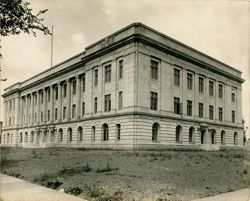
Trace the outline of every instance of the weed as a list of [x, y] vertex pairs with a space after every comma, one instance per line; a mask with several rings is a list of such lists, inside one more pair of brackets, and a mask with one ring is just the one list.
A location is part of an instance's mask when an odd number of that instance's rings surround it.
[[114, 168], [110, 167], [110, 164], [108, 163], [107, 162], [106, 167], [102, 168], [99, 168], [95, 171], [98, 173], [109, 172], [119, 170], [119, 168], [118, 167]]
[[83, 190], [81, 188], [77, 187], [72, 187], [70, 188], [65, 190], [65, 192], [76, 196], [82, 193]]
[[42, 159], [40, 158], [42, 158], [41, 155], [38, 154], [35, 150], [36, 149], [32, 149], [32, 154], [31, 152], [32, 158]]
[[86, 166], [71, 167], [65, 167], [65, 165], [62, 169], [62, 170], [59, 171], [59, 175], [71, 175], [78, 174], [82, 172], [88, 172], [92, 171], [92, 169], [89, 165], [89, 164], [84, 165]]
[[47, 181], [46, 186], [46, 187], [54, 189], [58, 189], [63, 183], [64, 182], [59, 181], [56, 179], [57, 180]]

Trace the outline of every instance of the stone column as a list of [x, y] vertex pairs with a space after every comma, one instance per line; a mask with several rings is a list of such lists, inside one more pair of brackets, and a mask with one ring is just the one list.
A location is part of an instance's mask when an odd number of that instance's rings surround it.
[[71, 116], [71, 84], [70, 79], [67, 79], [67, 105], [66, 103], [67, 107], [67, 120], [70, 120]]
[[15, 103], [16, 101], [15, 111], [16, 120], [15, 118], [16, 123], [16, 126], [19, 126], [20, 124], [20, 96], [17, 97]]
[[21, 95], [20, 100], [20, 126], [24, 125], [23, 124], [23, 98]]
[[[8, 124], [7, 119], [7, 105], [5, 100], [3, 106], [4, 107], [3, 111], [4, 123], [4, 127], [7, 127]], [[2, 136], [3, 136], [3, 135], [2, 134]], [[2, 140], [2, 142], [3, 142], [3, 141]]]
[[60, 122], [62, 119], [62, 111], [61, 113], [62, 109], [62, 88], [60, 82], [58, 82], [57, 86], [58, 84], [58, 109], [57, 107], [58, 113], [58, 121]]
[[81, 104], [80, 97], [80, 78], [78, 74], [76, 77], [76, 118], [79, 119], [80, 119], [80, 110], [81, 106], [80, 102]]
[[35, 94], [31, 93], [31, 125], [35, 124], [34, 123], [34, 95]]
[[51, 84], [50, 89], [50, 122], [53, 123], [54, 119], [54, 94], [53, 87]]
[[41, 110], [40, 99], [40, 93], [41, 92], [37, 91], [37, 125], [39, 125], [41, 120], [40, 114]]
[[43, 99], [44, 97], [43, 102], [43, 110], [44, 116], [43, 114], [44, 118], [44, 123], [48, 122], [47, 121], [47, 91], [45, 87], [43, 90], [44, 95]]

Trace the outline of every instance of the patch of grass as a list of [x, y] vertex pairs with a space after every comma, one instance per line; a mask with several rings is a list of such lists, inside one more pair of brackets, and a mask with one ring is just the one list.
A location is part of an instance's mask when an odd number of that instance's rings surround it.
[[101, 168], [97, 168], [96, 172], [98, 173], [109, 172], [119, 170], [119, 168], [117, 167], [114, 168], [110, 167], [110, 164], [108, 162], [105, 167]]
[[70, 187], [70, 188], [65, 190], [66, 193], [77, 196], [81, 194], [83, 191], [82, 189], [76, 186], [77, 187]]
[[41, 155], [38, 154], [35, 149], [32, 149], [32, 154], [31, 152], [32, 158], [37, 159], [41, 159], [42, 158]]
[[63, 169], [59, 171], [59, 175], [73, 175], [78, 174], [84, 172], [88, 172], [92, 171], [92, 169], [89, 165], [89, 164], [84, 165], [86, 166], [70, 167], [65, 167], [65, 166], [62, 168]]

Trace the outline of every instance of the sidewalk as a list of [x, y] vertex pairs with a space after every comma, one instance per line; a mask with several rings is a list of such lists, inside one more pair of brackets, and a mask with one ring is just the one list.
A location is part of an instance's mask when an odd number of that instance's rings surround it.
[[77, 197], [64, 193], [41, 186], [27, 182], [23, 180], [12, 177], [2, 174], [0, 174], [0, 195], [1, 201], [87, 201], [85, 200]]
[[245, 188], [247, 189], [243, 189], [236, 191], [227, 193], [219, 195], [208, 197], [195, 200], [193, 201], [250, 201], [250, 188]]

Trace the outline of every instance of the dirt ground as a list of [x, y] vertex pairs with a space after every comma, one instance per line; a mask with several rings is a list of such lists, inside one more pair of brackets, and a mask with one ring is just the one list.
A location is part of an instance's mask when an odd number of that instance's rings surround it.
[[39, 149], [5, 148], [1, 148], [1, 172], [10, 175], [35, 183], [72, 194], [86, 199], [91, 201], [126, 200], [150, 200], [165, 201], [190, 200], [232, 191], [247, 187], [250, 187], [250, 156], [249, 152], [242, 150], [220, 151], [213, 152], [199, 151], [177, 151], [149, 152], [141, 151], [137, 152], [100, 150], [92, 150], [61, 148]]

